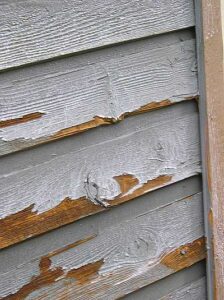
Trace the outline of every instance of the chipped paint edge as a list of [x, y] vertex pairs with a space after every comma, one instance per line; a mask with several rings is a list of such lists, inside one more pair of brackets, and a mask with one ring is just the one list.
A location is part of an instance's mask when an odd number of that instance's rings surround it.
[[[117, 117], [113, 117], [97, 116], [93, 117], [93, 119], [83, 123], [72, 126], [73, 127], [64, 128], [49, 136], [45, 136], [40, 138], [34, 139], [16, 139], [12, 141], [8, 141], [1, 139], [0, 141], [7, 146], [0, 148], [0, 156], [3, 156], [20, 151], [24, 149], [28, 149], [36, 146], [44, 144], [67, 137], [76, 135], [97, 127], [102, 126], [112, 125], [120, 122], [131, 116], [137, 115], [159, 109], [165, 107], [177, 104], [179, 102], [192, 100], [193, 101], [198, 101], [198, 95], [192, 95], [194, 96], [189, 96], [182, 99], [173, 101], [173, 100], [168, 99], [160, 101], [153, 101], [134, 110], [129, 112], [126, 112]], [[34, 115], [35, 116], [26, 115], [19, 118], [10, 120], [3, 121], [2, 127], [8, 124], [16, 125], [16, 123], [22, 123], [34, 120], [41, 117], [45, 113], [39, 112]]]

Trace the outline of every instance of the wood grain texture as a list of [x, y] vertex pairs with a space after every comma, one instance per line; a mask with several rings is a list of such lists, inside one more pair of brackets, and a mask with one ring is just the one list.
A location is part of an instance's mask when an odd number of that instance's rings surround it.
[[198, 50], [200, 73], [199, 71], [200, 92], [201, 96], [200, 109], [202, 136], [203, 163], [204, 167], [204, 188], [205, 210], [206, 233], [208, 241], [209, 256], [208, 257], [208, 269], [209, 299], [224, 299], [224, 242], [223, 238], [224, 226], [224, 218], [223, 214], [224, 208], [224, 186], [223, 182], [224, 178], [224, 128], [223, 124], [224, 104], [223, 98], [224, 92], [224, 50], [223, 45], [224, 41], [223, 34], [223, 26], [224, 22], [223, 15], [223, 1], [215, 0], [204, 0], [202, 1], [196, 1], [197, 5], [197, 13]]
[[22, 0], [18, 1], [12, 0], [7, 1], [3, 0], [0, 4], [0, 48], [1, 58], [0, 69], [6, 69], [12, 67], [48, 59], [58, 56], [64, 55], [126, 41], [189, 27], [194, 25], [193, 0], [173, 0], [168, 2], [164, 1], [146, 1], [134, 0], [130, 1], [124, 0], [76, 1], [58, 0], [53, 3], [49, 0]]
[[[159, 300], [164, 298], [169, 297], [168, 299], [173, 299], [172, 297], [178, 295], [180, 291], [183, 291], [183, 295], [186, 290], [189, 292], [184, 296], [191, 295], [192, 297], [192, 294], [196, 296], [201, 295], [200, 300], [207, 300], [206, 293], [206, 285], [205, 278], [206, 272], [205, 261], [201, 261], [189, 267], [175, 273], [140, 289], [119, 299], [126, 300]], [[184, 298], [189, 300], [189, 299], [193, 300], [194, 298]], [[192, 291], [190, 290], [192, 286]], [[199, 298], [195, 298], [197, 300]], [[179, 298], [174, 298], [175, 299]]]
[[[116, 206], [101, 213], [92, 215], [81, 219], [46, 233], [16, 244], [11, 247], [8, 247], [0, 250], [0, 273], [6, 273], [17, 265], [23, 264], [33, 260], [37, 257], [45, 256], [49, 253], [55, 252], [55, 249], [63, 249], [70, 246], [74, 241], [82, 241], [86, 239], [86, 237], [94, 237], [99, 232], [107, 230], [115, 225], [123, 223], [127, 220], [132, 219], [137, 215], [143, 214], [147, 211], [151, 211], [180, 199], [186, 198], [201, 192], [201, 180], [200, 176], [194, 176], [143, 195], [139, 197], [137, 201], [128, 201], [121, 205]], [[193, 281], [200, 277], [194, 277], [190, 276]]]
[[2, 166], [0, 178], [0, 196], [2, 200], [0, 205], [1, 219], [0, 234], [1, 248], [60, 226], [91, 214], [107, 209], [112, 206], [125, 202], [151, 191], [197, 174], [201, 171], [200, 167], [198, 127], [198, 116], [196, 104], [192, 102], [187, 102], [183, 104], [174, 106], [152, 113], [149, 118], [147, 114], [143, 114], [137, 117], [131, 117], [121, 124], [117, 124], [116, 129], [108, 127], [90, 134], [87, 133], [73, 140], [67, 149], [62, 146], [60, 154], [54, 145], [50, 145], [48, 155], [44, 150], [36, 153], [39, 162], [35, 162], [35, 153], [32, 149], [32, 160], [26, 162], [27, 152], [13, 159], [9, 157], [2, 160]]
[[205, 277], [201, 279], [200, 279], [195, 282], [188, 285], [165, 296], [157, 300], [205, 300], [207, 299], [206, 294], [206, 281]]
[[[63, 249], [56, 249], [43, 256], [13, 267], [6, 272], [1, 273], [0, 280], [0, 296], [4, 299], [100, 299], [116, 299], [143, 286], [154, 282], [185, 267], [189, 266], [205, 258], [205, 248], [203, 236], [202, 198], [200, 192], [190, 197], [171, 201], [154, 209], [148, 209], [142, 214], [134, 214], [131, 218], [124, 220], [119, 224], [114, 224], [107, 228], [97, 231], [95, 237], [88, 237], [84, 240]], [[178, 259], [174, 270], [173, 264], [169, 263]]]
[[170, 39], [163, 37], [151, 39], [124, 47], [121, 46], [111, 50], [101, 50], [96, 52], [62, 60], [1, 74], [0, 79], [1, 88], [0, 93], [0, 155], [2, 155], [36, 145], [79, 133], [98, 126], [114, 124], [133, 114], [138, 114], [169, 105], [184, 100], [192, 99], [198, 95], [197, 76], [195, 61], [195, 46], [194, 39], [190, 37], [189, 32], [170, 35]]

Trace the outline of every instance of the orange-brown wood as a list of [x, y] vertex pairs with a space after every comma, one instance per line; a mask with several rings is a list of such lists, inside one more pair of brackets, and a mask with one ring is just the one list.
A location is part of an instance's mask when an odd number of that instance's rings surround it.
[[[22, 241], [30, 237], [38, 235], [87, 216], [105, 210], [106, 208], [102, 206], [93, 204], [91, 201], [84, 197], [76, 199], [65, 198], [59, 205], [43, 213], [38, 214], [35, 210], [33, 212], [34, 204], [21, 211], [0, 220], [0, 248], [4, 248], [15, 243]], [[108, 201], [110, 206], [114, 206], [140, 196], [156, 188], [161, 187], [169, 182], [173, 178], [167, 175], [161, 176], [147, 182], [132, 192], [128, 193], [130, 190], [138, 184], [138, 179], [128, 173], [114, 178], [120, 186], [121, 193], [113, 200]]]
[[2, 128], [19, 124], [24, 123], [38, 119], [44, 115], [44, 113], [38, 112], [34, 113], [32, 113], [25, 115], [24, 116], [13, 119], [8, 120], [4, 120], [0, 121], [0, 128]]
[[191, 265], [193, 260], [194, 263], [196, 256], [200, 260], [201, 260], [206, 257], [205, 256], [205, 239], [203, 238], [199, 238], [201, 239], [196, 240], [193, 242], [182, 246], [167, 254], [162, 258], [161, 263], [172, 269], [176, 271], [178, 271]]
[[196, 2], [198, 13], [197, 28], [198, 34], [199, 74], [200, 92], [201, 96], [200, 101], [200, 106], [202, 137], [202, 145], [204, 165], [204, 197], [205, 205], [206, 233], [208, 237], [208, 249], [210, 249], [208, 256], [208, 267], [209, 288], [210, 298], [220, 300], [224, 300], [224, 121], [224, 77], [223, 34], [224, 16], [223, 18], [224, 4], [222, 0], [202, 0]]
[[[54, 283], [58, 281], [65, 281], [61, 287], [59, 293], [59, 299], [62, 299], [63, 292], [66, 292], [66, 279], [75, 279], [68, 282], [69, 287], [77, 285], [85, 286], [92, 280], [100, 280], [105, 277], [101, 275], [98, 272], [104, 262], [103, 259], [95, 262], [84, 265], [76, 269], [72, 269], [67, 272], [60, 267], [51, 268], [51, 257], [58, 254], [52, 254], [44, 256], [40, 259], [39, 266], [40, 274], [36, 276], [33, 276], [30, 282], [22, 287], [16, 292], [3, 298], [5, 300], [23, 300], [33, 292], [45, 287], [50, 287]], [[200, 238], [190, 243], [182, 246], [174, 250], [169, 253], [165, 253], [163, 257], [158, 259], [158, 263], [176, 271], [183, 269], [190, 266], [199, 261], [203, 260], [205, 257], [205, 249], [204, 238]], [[119, 278], [119, 273], [110, 273], [109, 275], [113, 281], [113, 277]], [[89, 239], [86, 239], [73, 244], [73, 248], [79, 244], [83, 243]], [[94, 298], [94, 290], [92, 290], [92, 295]], [[88, 288], [85, 294], [89, 294]], [[63, 251], [59, 250], [57, 253], [61, 253]], [[105, 288], [104, 283], [103, 286]]]
[[[144, 105], [137, 109], [131, 112], [127, 112], [121, 115], [117, 118], [96, 116], [91, 120], [87, 122], [63, 129], [51, 135], [31, 140], [32, 139], [24, 139], [18, 138], [12, 142], [13, 148], [13, 152], [19, 151], [24, 148], [31, 148], [36, 145], [39, 145], [54, 141], [63, 138], [78, 134], [97, 127], [115, 124], [122, 121], [127, 118], [131, 116], [140, 114], [159, 109], [160, 108], [170, 106], [176, 103], [169, 100], [164, 100], [162, 101], [154, 102]], [[15, 119], [0, 121], [0, 128], [16, 125], [22, 123], [28, 122], [39, 118], [45, 114], [41, 113], [32, 113], [34, 114], [29, 114]], [[186, 100], [197, 100], [197, 97], [186, 97]]]

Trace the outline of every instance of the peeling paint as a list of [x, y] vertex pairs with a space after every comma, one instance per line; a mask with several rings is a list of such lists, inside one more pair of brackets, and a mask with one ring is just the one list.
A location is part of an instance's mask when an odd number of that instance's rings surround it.
[[203, 238], [199, 238], [193, 242], [182, 246], [167, 254], [166, 254], [162, 257], [161, 264], [165, 265], [165, 266], [174, 270], [177, 271], [192, 265], [194, 262], [195, 264], [195, 258], [197, 258], [200, 260], [204, 259], [206, 256], [205, 239]]
[[101, 267], [103, 264], [103, 258], [102, 260], [92, 263], [90, 263], [81, 267], [77, 269], [73, 269], [67, 272], [66, 277], [67, 278], [74, 278], [77, 280], [77, 284], [82, 285], [84, 285], [88, 283], [95, 277], [97, 277], [98, 273], [98, 271]]
[[67, 278], [75, 278], [75, 284], [82, 285], [89, 283], [92, 279], [98, 275], [98, 271], [103, 264], [103, 260], [88, 264], [84, 266], [77, 269], [72, 269], [67, 272], [61, 267], [51, 269], [51, 259], [47, 256], [41, 258], [39, 265], [40, 270], [40, 274], [37, 276], [33, 276], [31, 281], [25, 285], [21, 287], [18, 291], [5, 297], [0, 298], [3, 300], [16, 300], [20, 299], [20, 300], [24, 299], [32, 293], [44, 287], [49, 286], [58, 280], [61, 280]]
[[[195, 98], [198, 94], [197, 75], [192, 68], [195, 58], [194, 39], [178, 41], [173, 44], [152, 49], [145, 46], [140, 50], [121, 56], [117, 55], [111, 59], [103, 59], [103, 62], [98, 62], [94, 59], [90, 59], [91, 63], [86, 64], [85, 55], [82, 67], [71, 68], [67, 65], [60, 65], [63, 71], [55, 73], [41, 74], [42, 66], [38, 72], [39, 76], [35, 76], [35, 69], [32, 77], [28, 78], [23, 74], [20, 81], [13, 77], [13, 85], [10, 90], [5, 85], [1, 94], [6, 97], [1, 115], [2, 119], [6, 118], [10, 119], [18, 118], [18, 111], [22, 109], [22, 114], [33, 113], [33, 111], [40, 110], [47, 113], [40, 119], [30, 123], [17, 124], [16, 131], [12, 125], [1, 129], [0, 134], [1, 141], [5, 148], [1, 155], [58, 139], [83, 132], [89, 129], [118, 122], [130, 115], [137, 114], [167, 106], [182, 101]], [[9, 100], [14, 97], [15, 105]]]
[[48, 286], [53, 283], [60, 277], [64, 274], [64, 272], [62, 268], [60, 268], [50, 269], [51, 264], [51, 260], [47, 257], [43, 257], [40, 262], [39, 266], [40, 270], [40, 274], [38, 276], [34, 276], [31, 281], [19, 289], [16, 293], [7, 296], [0, 299], [4, 300], [16, 300], [20, 299], [20, 300], [24, 299], [31, 293], [43, 287]]
[[[21, 211], [6, 217], [0, 220], [0, 247], [3, 248], [23, 240], [29, 237], [38, 235], [42, 233], [72, 222], [84, 217], [101, 211], [105, 209], [103, 206], [97, 205], [88, 200], [85, 196], [78, 199], [74, 200], [67, 197], [57, 206], [43, 213], [38, 214], [35, 210], [33, 212], [34, 204]], [[162, 186], [168, 183], [172, 177], [164, 175], [148, 182], [131, 193], [127, 194], [138, 182], [137, 178], [129, 174], [118, 176], [114, 178], [119, 184], [122, 193], [113, 199], [107, 200], [109, 206], [114, 206], [133, 199]]]
[[[113, 282], [115, 278], [119, 279], [118, 283], [121, 283], [123, 278], [119, 278], [119, 273], [122, 273], [122, 269], [117, 273], [110, 273], [103, 275], [98, 274], [100, 269], [104, 263], [103, 259], [90, 263], [84, 265], [80, 267], [67, 270], [60, 266], [53, 266], [50, 257], [48, 255], [41, 258], [39, 264], [40, 274], [36, 276], [33, 276], [30, 282], [23, 286], [16, 292], [0, 299], [5, 300], [20, 300], [24, 299], [34, 292], [46, 287], [50, 288], [50, 286], [56, 282], [60, 281], [64, 281], [64, 288], [66, 285], [66, 280], [76, 279], [73, 281], [69, 281], [70, 288], [77, 286], [88, 286], [94, 278], [95, 279], [103, 284], [107, 277]], [[200, 238], [192, 242], [184, 245], [165, 255], [161, 259], [157, 256], [157, 261], [154, 262], [154, 266], [160, 265], [164, 265], [176, 272], [190, 266], [195, 263], [205, 258], [205, 249], [204, 238]], [[151, 268], [152, 266], [145, 262], [145, 272]], [[57, 291], [59, 295], [64, 291], [62, 286], [61, 289]], [[132, 280], [129, 276], [126, 280]], [[143, 269], [140, 273], [144, 273]], [[136, 272], [134, 276], [138, 276]], [[93, 294], [94, 296], [94, 289]]]
[[[49, 291], [49, 299], [53, 299], [61, 293], [66, 292], [68, 287], [73, 296], [80, 293], [85, 295], [88, 286], [91, 291], [95, 291], [97, 296], [97, 290], [108, 283], [110, 287], [117, 286], [118, 291], [124, 287], [126, 281], [131, 285], [141, 279], [146, 278], [147, 282], [161, 279], [161, 276], [166, 276], [176, 271], [160, 263], [169, 253], [174, 253], [174, 249], [178, 249], [181, 257], [180, 260], [187, 260], [188, 263], [194, 263], [201, 259], [200, 252], [195, 250], [196, 247], [202, 248], [205, 244], [193, 242], [203, 235], [203, 223], [202, 200], [201, 193], [196, 193], [192, 199], [175, 197], [174, 199], [164, 203], [156, 208], [152, 207], [141, 214], [135, 212], [126, 219], [122, 219], [121, 222], [116, 222], [107, 227], [102, 224], [101, 230], [96, 224], [95, 228], [88, 237], [74, 243], [58, 249], [44, 255], [41, 260], [41, 269], [45, 270], [63, 270], [63, 274], [49, 285], [38, 289], [29, 299], [39, 299], [37, 296]], [[29, 260], [4, 273], [4, 278], [0, 282], [0, 295], [4, 296], [15, 293], [25, 285], [40, 275], [37, 268], [39, 264], [40, 258], [33, 258], [31, 255]], [[13, 283], [9, 287], [5, 287], [5, 283], [9, 281]], [[68, 277], [69, 272], [77, 277]], [[90, 223], [86, 220], [86, 225], [88, 229]], [[193, 250], [196, 255], [189, 255]], [[24, 281], [19, 279], [24, 276]], [[86, 282], [82, 286], [83, 279]], [[105, 216], [104, 223], [108, 217]], [[73, 227], [78, 229], [79, 225]], [[195, 244], [194, 248], [191, 244]], [[174, 255], [170, 255], [175, 259]]]
[[67, 128], [63, 129], [48, 137], [44, 137], [43, 140], [44, 141], [45, 139], [45, 142], [52, 141], [61, 138], [76, 134], [80, 133], [93, 128], [104, 125], [108, 125], [116, 123], [120, 121], [120, 119], [118, 118], [109, 117], [95, 116], [93, 119], [87, 122], [80, 124]]
[[35, 112], [33, 113], [27, 114], [21, 117], [13, 119], [5, 120], [0, 121], [0, 128], [3, 128], [11, 126], [16, 125], [23, 123], [29, 122], [40, 118], [44, 115], [45, 115], [45, 113], [39, 112]]
[[[11, 152], [16, 152], [21, 150], [24, 148], [30, 148], [34, 146], [44, 144], [56, 140], [74, 135], [79, 134], [88, 130], [101, 126], [112, 125], [122, 121], [127, 118], [131, 116], [149, 112], [157, 109], [175, 104], [178, 101], [166, 100], [160, 101], [154, 101], [129, 112], [126, 112], [117, 117], [95, 116], [92, 120], [76, 125], [66, 128], [62, 129], [51, 135], [35, 138], [29, 139], [31, 138], [17, 138], [12, 140], [1, 137], [2, 142], [9, 142], [10, 144], [8, 150], [3, 148], [0, 152], [0, 155], [4, 155]], [[193, 100], [198, 101], [198, 96], [193, 96], [191, 97], [185, 97], [185, 100]], [[21, 121], [17, 123], [28, 122], [26, 121]], [[13, 123], [10, 125], [6, 125], [9, 126], [14, 125]], [[3, 123], [2, 127], [6, 127]], [[0, 129], [1, 127], [1, 122], [0, 123]], [[33, 114], [29, 114], [28, 116]], [[1, 121], [4, 122], [8, 121]]]
[[[0, 212], [2, 228], [1, 236], [3, 244], [13, 243], [31, 236], [44, 232], [86, 216], [104, 210], [105, 206], [116, 205], [144, 194], [151, 190], [176, 182], [194, 175], [201, 171], [199, 153], [197, 123], [198, 117], [195, 104], [185, 102], [184, 107], [181, 105], [153, 114], [150, 119], [144, 114], [137, 118], [130, 118], [120, 126], [120, 130], [115, 132], [111, 127], [101, 131], [103, 135], [93, 134], [87, 134], [84, 138], [80, 137], [81, 143], [74, 141], [74, 146], [70, 150], [37, 163], [19, 168], [11, 166], [11, 170], [0, 178]], [[85, 183], [89, 176], [89, 187], [85, 190]], [[24, 154], [23, 159], [27, 159]], [[102, 207], [99, 202], [103, 202]], [[94, 202], [95, 197], [98, 201]]]
[[32, 278], [30, 282], [26, 284], [19, 288], [16, 292], [9, 295], [0, 299], [8, 299], [12, 300], [25, 299], [28, 295], [37, 290], [50, 285], [55, 282], [60, 278], [65, 278], [68, 274], [68, 277], [75, 277], [77, 274], [77, 280], [82, 283], [86, 283], [97, 271], [97, 263], [93, 266], [86, 266], [79, 270], [70, 270], [70, 272], [66, 272], [62, 267], [51, 268], [52, 263], [51, 258], [56, 255], [58, 255], [70, 249], [78, 246], [87, 242], [91, 240], [96, 236], [91, 236], [81, 240], [79, 240], [60, 249], [56, 250], [41, 258], [39, 264], [39, 275], [32, 276]]
[[134, 186], [134, 184], [138, 182], [138, 179], [134, 177], [133, 176], [130, 181], [129, 177], [127, 181], [127, 174], [122, 177], [120, 176], [115, 178], [118, 182], [120, 185], [120, 189], [124, 191], [125, 189], [125, 192], [123, 192], [119, 195], [113, 200], [113, 205], [117, 205], [123, 202], [125, 202], [138, 197], [150, 191], [163, 186], [172, 181], [172, 176], [170, 175], [162, 175], [152, 180], [149, 180], [136, 189], [134, 190], [130, 193], [129, 192]]

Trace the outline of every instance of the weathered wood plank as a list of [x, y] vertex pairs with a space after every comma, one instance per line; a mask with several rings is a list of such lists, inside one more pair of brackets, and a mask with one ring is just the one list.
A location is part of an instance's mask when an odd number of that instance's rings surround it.
[[122, 0], [74, 1], [59, 1], [41, 0], [37, 1], [33, 0], [2, 0], [0, 3], [0, 48], [1, 58], [0, 69], [6, 69], [12, 67], [47, 59], [54, 57], [125, 41], [153, 35], [161, 33], [189, 27], [194, 25], [193, 0], [156, 1]]
[[[37, 151], [31, 150], [31, 160], [27, 160], [27, 152], [11, 157], [6, 157], [1, 160], [0, 191], [0, 196], [2, 200], [0, 204], [0, 246], [4, 247], [27, 238], [47, 231], [91, 214], [96, 213], [110, 207], [130, 200], [158, 188], [192, 176], [201, 171], [200, 165], [197, 105], [193, 102], [186, 102], [159, 111], [155, 111], [149, 115], [143, 114], [137, 117], [131, 117], [124, 122], [116, 125], [116, 130], [110, 127], [102, 128], [90, 134], [86, 133], [71, 140], [71, 144], [65, 148], [66, 143], [60, 145], [58, 149], [56, 145], [47, 145]], [[46, 153], [43, 149], [49, 149]]]
[[[147, 211], [151, 211], [180, 199], [186, 198], [201, 192], [202, 189], [200, 176], [194, 176], [178, 182], [156, 190], [139, 197], [137, 201], [130, 201], [126, 202], [122, 205], [116, 206], [111, 209], [107, 210], [102, 213], [92, 215], [74, 222], [33, 238], [3, 249], [0, 252], [0, 274], [5, 273], [12, 269], [17, 265], [24, 264], [35, 259], [35, 258], [44, 256], [51, 252], [69, 245], [74, 241], [83, 240], [87, 237], [94, 236], [99, 232], [106, 230], [108, 230], [116, 224], [124, 223], [127, 220], [132, 219], [137, 215], [143, 214]], [[199, 277], [190, 277], [193, 279], [198, 279]]]
[[87, 236], [83, 241], [75, 241], [69, 246], [55, 250], [43, 256], [17, 266], [14, 265], [12, 269], [2, 273], [0, 277], [0, 296], [4, 299], [103, 299], [115, 299], [133, 291], [204, 259], [205, 253], [203, 234], [203, 214], [201, 192], [183, 199], [176, 199], [155, 209], [147, 210], [143, 213], [133, 215], [119, 224], [115, 224], [108, 228], [97, 231], [95, 236]]
[[[205, 260], [195, 264], [190, 267], [184, 269], [162, 279], [144, 287], [119, 299], [126, 300], [157, 300], [163, 298], [164, 296], [171, 295], [175, 294], [175, 292], [180, 290], [185, 287], [190, 286], [201, 280], [203, 281], [205, 280], [206, 272]], [[204, 286], [204, 290], [202, 291], [201, 295], [205, 295], [203, 300], [207, 299], [206, 296], [206, 289], [205, 282], [201, 282]]]
[[193, 283], [184, 287], [169, 294], [157, 300], [205, 300], [207, 299], [206, 294], [206, 282], [205, 277], [201, 279], [200, 279]]
[[160, 37], [133, 44], [128, 47], [121, 46], [111, 50], [100, 50], [95, 53], [87, 54], [20, 70], [1, 74], [0, 79], [1, 88], [0, 93], [0, 155], [2, 155], [36, 145], [85, 131], [91, 128], [103, 125], [113, 124], [134, 113], [140, 113], [168, 105], [184, 100], [193, 98], [198, 95], [197, 80], [197, 74], [195, 66], [195, 48], [194, 39], [189, 36], [189, 32], [170, 35], [170, 40], [166, 37]]

